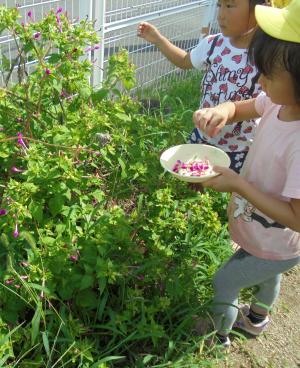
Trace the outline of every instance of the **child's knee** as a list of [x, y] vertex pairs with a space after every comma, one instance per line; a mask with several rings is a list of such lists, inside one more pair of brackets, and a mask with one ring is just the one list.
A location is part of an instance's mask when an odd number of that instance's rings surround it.
[[222, 268], [220, 268], [216, 273], [214, 276], [212, 281], [213, 287], [215, 291], [226, 289], [226, 288], [230, 282], [230, 278], [232, 278], [232, 274], [231, 276], [227, 271], [226, 273], [226, 269]]

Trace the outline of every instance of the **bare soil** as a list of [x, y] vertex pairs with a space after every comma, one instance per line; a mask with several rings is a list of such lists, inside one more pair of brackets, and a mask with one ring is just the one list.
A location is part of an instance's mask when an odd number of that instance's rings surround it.
[[300, 265], [298, 267], [284, 275], [282, 284], [280, 297], [272, 313], [272, 320], [268, 329], [263, 335], [256, 338], [251, 338], [243, 339], [235, 338], [230, 351], [226, 356], [224, 361], [217, 365], [221, 368], [300, 368]]

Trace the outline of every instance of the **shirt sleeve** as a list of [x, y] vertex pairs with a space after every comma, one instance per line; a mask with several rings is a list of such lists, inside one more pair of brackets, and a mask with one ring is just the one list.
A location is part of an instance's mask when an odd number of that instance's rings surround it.
[[263, 92], [261, 92], [257, 97], [255, 101], [255, 109], [260, 116], [262, 116], [266, 108], [267, 101], [267, 97], [265, 93]]
[[214, 37], [210, 36], [204, 37], [206, 38], [201, 39], [197, 46], [193, 49], [191, 51], [190, 55], [192, 64], [194, 68], [202, 70], [207, 60], [209, 50], [210, 50], [211, 43], [213, 39], [216, 35], [214, 35]]

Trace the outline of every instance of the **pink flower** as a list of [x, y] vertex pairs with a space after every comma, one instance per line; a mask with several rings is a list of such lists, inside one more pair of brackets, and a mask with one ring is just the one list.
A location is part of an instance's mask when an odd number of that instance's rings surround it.
[[14, 281], [14, 279], [12, 278], [10, 278], [6, 280], [5, 283], [7, 285], [11, 285]]
[[61, 7], [59, 7], [56, 12], [56, 14], [58, 14], [62, 12], [63, 10], [63, 8]]
[[96, 46], [86, 48], [85, 51], [86, 53], [89, 52], [96, 50], [100, 48], [100, 45], [96, 44], [98, 45], [94, 45]]
[[26, 281], [27, 279], [28, 281], [28, 276], [27, 275], [24, 275], [20, 276], [21, 279]]
[[80, 252], [77, 248], [76, 253], [77, 254], [70, 255], [69, 259], [73, 262], [74, 262], [74, 263], [78, 261], [80, 253]]
[[78, 255], [72, 255], [68, 258], [73, 262], [74, 262], [74, 263], [78, 261]]
[[29, 263], [25, 261], [21, 261], [20, 264], [20, 266], [24, 267], [28, 267], [29, 265]]
[[0, 216], [3, 216], [7, 214], [7, 210], [5, 209], [0, 209]]
[[32, 18], [32, 11], [30, 10], [27, 14], [28, 17], [31, 18]]
[[18, 225], [16, 222], [14, 233], [13, 231], [13, 235], [15, 239], [16, 238], [19, 236]]
[[40, 32], [36, 32], [34, 35], [34, 39], [36, 39], [40, 38], [41, 33]]
[[17, 168], [18, 167], [13, 166], [11, 169], [12, 172], [17, 173], [21, 173], [25, 171]]
[[59, 15], [56, 15], [56, 21], [59, 27], [59, 31], [62, 32], [62, 27], [61, 20]]
[[47, 68], [45, 71], [46, 75], [50, 75], [51, 74], [51, 70]]
[[62, 90], [60, 95], [62, 98], [66, 98], [69, 97], [68, 93], [64, 90]]
[[22, 134], [20, 133], [17, 134], [18, 138], [18, 142], [23, 148], [28, 149], [28, 148], [25, 143], [24, 143]]

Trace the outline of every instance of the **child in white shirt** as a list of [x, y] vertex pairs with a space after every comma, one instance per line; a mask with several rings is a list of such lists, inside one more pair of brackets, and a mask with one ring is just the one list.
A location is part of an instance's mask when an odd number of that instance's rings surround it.
[[[219, 0], [218, 22], [222, 33], [208, 36], [201, 40], [199, 44], [189, 53], [175, 46], [168, 40], [151, 24], [144, 22], [138, 26], [138, 36], [143, 38], [157, 46], [162, 53], [174, 64], [183, 69], [195, 68], [200, 70], [204, 70], [204, 74], [201, 87], [201, 97], [200, 106], [205, 108], [214, 106], [226, 101], [237, 101], [256, 97], [261, 90], [257, 82], [258, 76], [256, 67], [248, 59], [248, 53], [247, 49], [253, 35], [256, 24], [254, 13], [254, 5], [264, 3], [264, 0]], [[218, 147], [227, 152], [231, 159], [231, 168], [237, 172], [239, 172], [245, 159], [252, 141], [256, 127], [256, 120], [251, 119], [241, 121], [225, 128], [216, 137], [210, 137], [195, 128], [189, 138], [189, 143], [204, 143]]]

